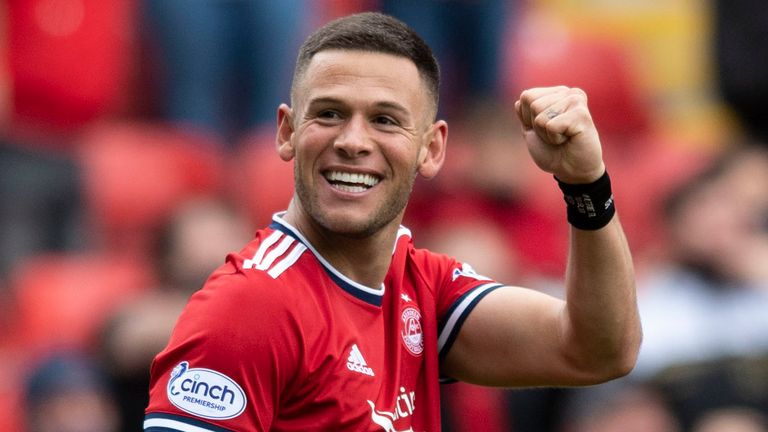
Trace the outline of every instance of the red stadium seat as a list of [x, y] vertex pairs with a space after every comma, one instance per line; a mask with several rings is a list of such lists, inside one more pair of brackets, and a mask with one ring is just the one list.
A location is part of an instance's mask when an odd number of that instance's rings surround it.
[[107, 248], [121, 248], [125, 252], [144, 252], [152, 230], [163, 223], [177, 205], [186, 199], [198, 195], [215, 193], [219, 190], [222, 166], [222, 152], [213, 138], [186, 129], [164, 125], [130, 124], [129, 123], [100, 125], [91, 129], [86, 135], [80, 149], [79, 156], [83, 171], [84, 189], [91, 220], [97, 233], [105, 240]]
[[128, 81], [132, 74], [134, 54], [132, 49], [135, 29], [135, 2], [128, 0], [87, 0], [71, 1], [49, 0], [11, 0], [6, 2], [8, 30], [8, 64], [13, 86], [13, 108], [14, 120], [66, 129], [76, 128], [99, 116], [116, 111], [126, 98]]
[[644, 99], [641, 81], [634, 75], [627, 48], [615, 42], [587, 35], [569, 33], [561, 28], [550, 29], [535, 28], [542, 22], [534, 20], [512, 34], [508, 46], [508, 61], [502, 76], [507, 78], [503, 85], [510, 101], [515, 100], [524, 88], [560, 85], [583, 88], [589, 96], [590, 110], [602, 133], [611, 135], [646, 134], [651, 126], [648, 101]]
[[136, 260], [93, 254], [47, 254], [28, 258], [15, 268], [11, 276], [11, 287], [15, 295], [16, 317], [15, 328], [16, 344], [24, 347], [31, 353], [53, 348], [89, 348], [107, 317], [117, 307], [136, 296], [152, 284], [151, 272]]

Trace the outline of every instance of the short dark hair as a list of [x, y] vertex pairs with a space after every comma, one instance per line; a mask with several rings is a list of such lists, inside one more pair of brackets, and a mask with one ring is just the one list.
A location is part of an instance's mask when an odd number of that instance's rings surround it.
[[384, 53], [406, 58], [413, 62], [425, 83], [436, 110], [439, 102], [439, 68], [438, 63], [429, 46], [415, 31], [401, 21], [391, 16], [376, 12], [365, 12], [339, 18], [328, 23], [309, 36], [300, 48], [294, 72], [291, 96], [294, 97], [295, 87], [308, 67], [314, 55], [321, 51], [334, 49], [363, 51]]

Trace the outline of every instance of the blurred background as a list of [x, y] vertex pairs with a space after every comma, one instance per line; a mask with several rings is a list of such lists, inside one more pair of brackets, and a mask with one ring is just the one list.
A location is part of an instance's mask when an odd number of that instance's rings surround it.
[[562, 84], [584, 88], [602, 139], [619, 209], [635, 257], [645, 338], [636, 370], [625, 379], [585, 389], [500, 390], [455, 383], [444, 388], [444, 431], [589, 432], [768, 432], [768, 118], [768, 10], [759, 0], [280, 0], [5, 0], [0, 7], [0, 431], [140, 431], [151, 359], [164, 345], [181, 307], [229, 251], [237, 250], [278, 210], [284, 209], [292, 193], [292, 167], [274, 155], [275, 112], [279, 102], [287, 102], [294, 57], [303, 38], [328, 19], [356, 11], [381, 10], [407, 21], [432, 45], [442, 65], [441, 116], [451, 123], [448, 159], [440, 177], [417, 185], [406, 218], [418, 245], [451, 254], [499, 280], [560, 295], [567, 240], [564, 204], [551, 177], [538, 171], [529, 160], [511, 105], [526, 87]]

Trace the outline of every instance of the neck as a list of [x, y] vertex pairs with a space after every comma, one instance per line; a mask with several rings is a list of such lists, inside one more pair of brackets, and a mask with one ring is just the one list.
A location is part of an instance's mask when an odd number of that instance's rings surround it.
[[362, 237], [337, 233], [327, 229], [303, 213], [293, 201], [283, 219], [299, 230], [321, 256], [337, 270], [353, 281], [372, 288], [377, 288], [382, 284], [391, 262], [393, 249], [402, 217], [397, 218], [380, 230], [370, 235]]

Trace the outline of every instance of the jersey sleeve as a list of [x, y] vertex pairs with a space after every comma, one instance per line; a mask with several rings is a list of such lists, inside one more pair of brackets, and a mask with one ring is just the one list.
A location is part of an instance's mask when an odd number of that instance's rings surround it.
[[445, 255], [423, 251], [422, 262], [428, 263], [425, 267], [430, 278], [434, 280], [438, 325], [438, 347], [440, 361], [446, 356], [467, 317], [482, 298], [495, 289], [504, 286], [488, 277], [478, 274], [469, 263], [463, 263]]
[[154, 360], [151, 368], [150, 401], [146, 411], [144, 430], [152, 432], [181, 431], [226, 431], [233, 430], [266, 431], [270, 429], [281, 395], [295, 375], [298, 353], [291, 327], [292, 319], [285, 299], [280, 296], [274, 280], [253, 273], [247, 274], [235, 270], [225, 274], [214, 275], [202, 290], [193, 295], [179, 319], [168, 345]]

